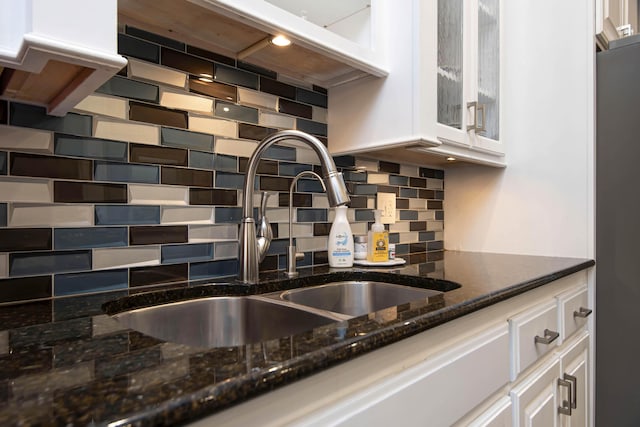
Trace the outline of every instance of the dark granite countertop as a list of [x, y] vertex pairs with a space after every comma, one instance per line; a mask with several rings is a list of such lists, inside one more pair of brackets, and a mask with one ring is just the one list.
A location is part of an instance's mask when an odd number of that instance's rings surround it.
[[[185, 423], [207, 415], [358, 356], [594, 265], [593, 260], [446, 251], [443, 272], [428, 272], [423, 264], [375, 270], [360, 268], [332, 271], [327, 268], [301, 270], [301, 278], [291, 281], [277, 275], [264, 275], [259, 285], [192, 283], [169, 286], [162, 289], [108, 293], [0, 307], [0, 425], [129, 425], [156, 425]], [[459, 288], [448, 291], [436, 304], [406, 304], [381, 311], [378, 315], [362, 316], [292, 336], [244, 346], [208, 349], [201, 349], [162, 341], [123, 327], [104, 313], [176, 300], [223, 294], [246, 295], [322, 283], [327, 280], [356, 279], [382, 280], [413, 286], [446, 290], [460, 284]]]

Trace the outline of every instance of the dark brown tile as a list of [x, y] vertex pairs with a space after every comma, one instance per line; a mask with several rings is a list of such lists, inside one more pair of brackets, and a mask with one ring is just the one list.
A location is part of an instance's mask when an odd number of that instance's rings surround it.
[[156, 244], [179, 243], [186, 243], [188, 240], [188, 225], [182, 225], [180, 226], [132, 226], [129, 230], [129, 241], [130, 245], [143, 245]]
[[410, 243], [409, 246], [409, 253], [418, 253], [425, 252], [426, 250], [426, 243], [422, 242], [418, 242], [420, 243]]
[[354, 208], [367, 208], [367, 204], [368, 198], [365, 196], [350, 196], [351, 202], [349, 206], [349, 207]]
[[260, 91], [287, 98], [292, 99], [296, 99], [296, 87], [292, 86], [264, 76], [260, 76]]
[[0, 124], [7, 124], [8, 122], [8, 102], [3, 100], [0, 100]]
[[330, 232], [330, 229], [332, 225], [331, 223], [314, 223], [313, 226], [313, 232], [314, 236], [328, 236]]
[[444, 179], [444, 170], [434, 169], [427, 168], [421, 167], [419, 171], [420, 177], [432, 178], [439, 179]]
[[211, 77], [214, 75], [213, 66], [213, 62], [187, 54], [163, 47], [161, 48], [161, 58], [160, 63], [163, 65], [188, 72], [197, 76]]
[[427, 203], [427, 209], [440, 210], [444, 209], [443, 208], [443, 202], [440, 200], [428, 200]]
[[425, 178], [410, 177], [409, 181], [409, 185], [412, 187], [417, 187], [426, 188], [427, 182]]
[[130, 144], [130, 162], [183, 166], [188, 166], [188, 151], [184, 149], [161, 147], [138, 144]]
[[384, 161], [379, 161], [379, 171], [382, 172], [386, 172], [390, 173], [399, 174], [400, 172], [400, 165], [397, 163], [388, 162]]
[[212, 60], [216, 62], [223, 63], [232, 66], [236, 65], [235, 59], [226, 56], [210, 51], [193, 46], [187, 45], [186, 51], [190, 54], [195, 55]]
[[190, 205], [207, 205], [230, 206], [237, 206], [237, 190], [211, 189], [190, 188]]
[[408, 262], [411, 264], [416, 264], [423, 263], [427, 261], [427, 254], [425, 253], [420, 253], [416, 254], [410, 254], [408, 257]]
[[239, 138], [246, 139], [258, 140], [259, 141], [263, 139], [267, 136], [277, 132], [277, 129], [270, 128], [249, 124], [243, 123], [239, 123], [238, 132], [239, 130]]
[[444, 191], [440, 190], [436, 190], [435, 192], [435, 196], [434, 198], [438, 200], [444, 200]]
[[310, 119], [312, 118], [312, 107], [308, 105], [302, 104], [284, 99], [279, 99], [279, 112], [296, 116], [305, 118]]
[[18, 176], [45, 177], [67, 179], [91, 180], [93, 171], [91, 160], [73, 159], [59, 157], [30, 154], [16, 153], [11, 153], [10, 160], [10, 174]]
[[200, 80], [196, 77], [191, 76], [189, 80], [189, 88], [191, 92], [193, 92], [220, 99], [229, 100], [227, 101], [237, 102], [237, 87], [215, 82], [205, 82]]
[[17, 228], [15, 229], [0, 229], [0, 252], [24, 251], [41, 250], [52, 250], [52, 228]]
[[313, 84], [312, 89], [315, 91], [326, 95], [328, 93], [327, 89], [324, 88]]
[[260, 189], [270, 191], [288, 191], [292, 180], [291, 178], [265, 176], [260, 177]]
[[[258, 164], [257, 171], [258, 174], [271, 175], [278, 175], [278, 164], [276, 161], [261, 159]], [[248, 163], [248, 158], [243, 157], [239, 159], [239, 172], [243, 173], [246, 172]]]
[[0, 303], [46, 298], [52, 297], [52, 275], [43, 276], [0, 280]]
[[434, 199], [435, 197], [435, 191], [433, 190], [420, 189], [418, 193], [418, 197], [422, 199]]
[[162, 184], [177, 185], [204, 187], [212, 187], [213, 183], [213, 172], [211, 171], [188, 169], [179, 168], [166, 166], [162, 166], [161, 175], [161, 180]]
[[[312, 207], [312, 194], [297, 193], [293, 193], [293, 207]], [[279, 207], [289, 207], [289, 193], [287, 192], [285, 193], [279, 193]]]
[[328, 252], [326, 251], [319, 251], [313, 253], [313, 265], [320, 265], [327, 264], [328, 262]]
[[273, 271], [278, 270], [278, 255], [268, 255], [270, 256], [266, 256], [264, 260], [259, 264], [259, 270], [262, 271]]
[[328, 147], [328, 139], [329, 138], [317, 135], [316, 134], [316, 138], [322, 142], [323, 144], [324, 145]]
[[425, 221], [418, 221], [416, 222], [410, 222], [410, 231], [426, 231], [427, 229], [427, 222]]
[[146, 286], [165, 283], [185, 281], [188, 280], [188, 264], [178, 264], [174, 265], [156, 266], [150, 267], [132, 268], [130, 271], [130, 287]]
[[409, 209], [409, 199], [403, 198], [396, 198], [396, 208], [399, 209]]
[[426, 256], [427, 261], [431, 261], [429, 262], [443, 260], [444, 258], [444, 251], [438, 251], [436, 252], [428, 252], [426, 255]]
[[377, 192], [388, 193], [392, 193], [396, 195], [397, 197], [399, 194], [399, 187], [384, 185], [378, 185]]
[[130, 101], [129, 118], [131, 120], [167, 126], [182, 128], [186, 129], [188, 126], [188, 113], [185, 111], [168, 109], [163, 107], [140, 103]]
[[112, 184], [54, 181], [54, 202], [59, 203], [127, 203], [127, 188], [126, 184]]

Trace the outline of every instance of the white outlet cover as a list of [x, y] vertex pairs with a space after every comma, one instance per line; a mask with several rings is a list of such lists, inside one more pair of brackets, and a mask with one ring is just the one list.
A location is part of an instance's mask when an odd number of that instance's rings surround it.
[[379, 192], [377, 195], [377, 209], [382, 210], [381, 221], [384, 224], [394, 224], [396, 221], [396, 195], [393, 193], [383, 193]]

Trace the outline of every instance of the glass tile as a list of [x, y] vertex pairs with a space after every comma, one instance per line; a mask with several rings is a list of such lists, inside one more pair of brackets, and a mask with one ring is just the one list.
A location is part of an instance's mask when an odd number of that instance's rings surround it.
[[288, 239], [274, 239], [271, 243], [268, 250], [268, 255], [285, 255], [288, 249], [289, 241]]
[[[275, 161], [261, 159], [258, 164], [257, 170], [257, 174], [278, 175], [278, 163]], [[244, 173], [246, 172], [249, 159], [244, 157], [240, 157], [238, 166], [239, 172]]]
[[407, 210], [400, 210], [400, 220], [417, 220], [418, 218], [418, 213], [417, 211]]
[[112, 225], [145, 224], [160, 224], [160, 206], [124, 206], [102, 205], [100, 206], [95, 206], [95, 225]]
[[278, 105], [278, 111], [281, 113], [302, 117], [308, 119], [312, 119], [312, 111], [313, 111], [311, 106], [292, 101], [285, 99], [280, 99]]
[[126, 184], [85, 183], [80, 182], [54, 181], [54, 202], [61, 203], [127, 203], [128, 199], [127, 194], [127, 188]]
[[127, 143], [93, 138], [85, 138], [68, 135], [59, 134], [55, 134], [54, 152], [58, 155], [81, 157], [95, 159], [120, 161], [127, 162]]
[[129, 241], [130, 245], [149, 245], [156, 244], [179, 243], [186, 243], [188, 240], [188, 225], [179, 225], [177, 226], [146, 226], [130, 227], [129, 232]]
[[368, 198], [364, 196], [350, 196], [351, 202], [349, 205], [350, 208], [367, 208], [368, 202]]
[[245, 71], [219, 64], [215, 64], [215, 74], [214, 76], [215, 80], [224, 83], [233, 84], [258, 90], [258, 75]]
[[302, 192], [310, 192], [321, 193], [325, 192], [321, 182], [316, 179], [300, 179], [297, 183], [297, 191]]
[[[313, 197], [311, 194], [293, 193], [293, 207], [312, 207], [312, 203]], [[279, 195], [279, 207], [289, 207], [289, 192], [280, 192]]]
[[263, 158], [276, 159], [274, 160], [296, 161], [296, 149], [292, 147], [274, 146], [270, 146], [264, 153]]
[[327, 124], [318, 122], [315, 122], [310, 120], [298, 119], [297, 122], [297, 129], [314, 135], [327, 136]]
[[427, 243], [427, 251], [438, 250], [443, 250], [444, 248], [444, 242], [442, 241], [431, 241]]
[[184, 149], [171, 148], [165, 147], [158, 147], [140, 144], [131, 144], [130, 149], [130, 159], [132, 162], [143, 163], [148, 163], [181, 166], [188, 166], [188, 151]]
[[264, 76], [260, 76], [260, 91], [287, 98], [292, 99], [296, 99], [296, 87], [278, 81]]
[[215, 223], [240, 223], [242, 216], [242, 208], [238, 207], [216, 207], [214, 215], [215, 215]]
[[160, 47], [154, 44], [120, 33], [118, 36], [118, 53], [122, 55], [136, 58], [155, 63], [159, 63], [160, 51]]
[[189, 86], [190, 91], [196, 93], [233, 102], [237, 102], [238, 96], [236, 87], [221, 83], [215, 82], [205, 82], [200, 80], [196, 77], [190, 75]]
[[85, 249], [107, 247], [119, 247], [128, 245], [128, 232], [126, 227], [87, 227], [85, 228], [58, 228], [54, 229], [54, 247], [56, 250], [69, 249]]
[[237, 196], [237, 190], [211, 189], [189, 188], [190, 205], [201, 205], [236, 206], [238, 201]]
[[444, 170], [433, 169], [429, 168], [420, 167], [419, 172], [420, 177], [439, 179], [444, 179]]
[[120, 270], [98, 271], [82, 273], [64, 274], [55, 275], [54, 284], [54, 296], [60, 296], [109, 291], [128, 288], [128, 269], [118, 269]]
[[311, 209], [297, 208], [297, 222], [327, 222], [327, 209]]
[[423, 241], [418, 243], [410, 243], [409, 246], [409, 253], [416, 253], [425, 252], [426, 250], [426, 245]]
[[10, 276], [22, 276], [52, 273], [91, 270], [92, 266], [91, 261], [91, 251], [62, 251], [60, 252], [40, 252], [18, 253], [11, 253], [9, 257], [9, 266]]
[[0, 203], [0, 226], [2, 227], [6, 227], [7, 225], [7, 204], [5, 203]]
[[313, 235], [316, 236], [328, 236], [330, 232], [330, 229], [332, 225], [331, 223], [314, 223], [313, 226]]
[[6, 175], [7, 173], [7, 153], [5, 152], [0, 152], [0, 175]]
[[400, 165], [397, 163], [383, 161], [379, 161], [379, 171], [382, 172], [386, 172], [394, 174], [399, 174], [400, 172]]
[[399, 243], [400, 239], [400, 237], [399, 233], [389, 233], [389, 243], [393, 243], [395, 244]]
[[46, 114], [46, 110], [42, 107], [10, 102], [10, 124], [16, 126], [28, 127], [65, 133], [82, 136], [91, 136], [92, 132], [92, 116], [84, 115], [73, 113], [68, 113], [62, 117], [50, 116]]
[[418, 193], [420, 199], [434, 199], [435, 197], [435, 191], [433, 190], [420, 189]]
[[92, 180], [92, 164], [91, 160], [62, 158], [60, 157], [39, 155], [35, 154], [11, 153], [11, 174], [18, 176], [44, 177], [68, 179], [87, 180]]
[[392, 193], [396, 195], [397, 197], [399, 194], [399, 188], [397, 187], [385, 185], [380, 185], [379, 183], [378, 188], [378, 192], [388, 193]]
[[161, 262], [164, 264], [175, 263], [194, 262], [211, 260], [213, 257], [213, 243], [204, 243], [202, 244], [176, 245], [164, 245], [161, 249]]
[[366, 172], [354, 171], [343, 171], [343, 176], [345, 181], [356, 182], [362, 182], [366, 183], [367, 179], [368, 176]]
[[190, 280], [219, 277], [232, 276], [237, 275], [238, 268], [238, 264], [237, 260], [233, 259], [232, 260], [210, 261], [212, 262], [196, 263], [190, 264], [189, 276]]
[[378, 186], [375, 184], [354, 184], [353, 187], [353, 194], [358, 195], [373, 195], [377, 194], [378, 190]]
[[186, 111], [170, 109], [158, 106], [150, 105], [131, 101], [129, 104], [129, 119], [131, 120], [173, 127], [186, 128], [188, 127], [188, 114]]
[[194, 151], [193, 150], [189, 152], [189, 167], [194, 168], [211, 170], [215, 169], [215, 157], [213, 153]]
[[52, 232], [51, 228], [10, 228], [8, 229], [0, 229], [0, 252], [24, 251], [45, 250], [52, 250]]
[[374, 214], [373, 210], [364, 210], [356, 209], [355, 212], [355, 221], [374, 221]]
[[[270, 191], [289, 191], [292, 179], [284, 177], [264, 176], [260, 176], [260, 189]], [[300, 185], [300, 181], [298, 181], [298, 185]]]
[[304, 103], [313, 105], [324, 108], [328, 108], [327, 95], [312, 91], [307, 90], [302, 88], [296, 88], [296, 100]]
[[438, 210], [442, 210], [443, 208], [443, 202], [440, 200], [431, 200], [427, 201], [427, 209]]
[[312, 89], [317, 92], [327, 95], [328, 93], [327, 89], [316, 85], [312, 85]]
[[162, 178], [161, 180], [162, 184], [177, 185], [203, 187], [213, 187], [213, 172], [209, 171], [197, 170], [164, 166], [162, 166]]
[[238, 170], [238, 158], [235, 156], [224, 155], [220, 154], [216, 154], [214, 162], [216, 171], [220, 171], [237, 172]]
[[258, 124], [258, 110], [254, 108], [238, 105], [231, 103], [217, 100], [215, 104], [215, 116], [234, 120], [253, 123]]
[[238, 68], [268, 77], [273, 79], [277, 79], [277, 72], [269, 70], [265, 68], [252, 64], [241, 61], [238, 61], [237, 66]]
[[5, 100], [0, 100], [0, 124], [7, 124], [8, 122], [8, 102]]
[[409, 179], [409, 185], [412, 187], [417, 187], [426, 188], [427, 184], [427, 180], [423, 178], [411, 177]]
[[407, 244], [396, 244], [396, 255], [405, 255], [409, 253], [409, 245]]
[[279, 175], [284, 176], [290, 176], [294, 177], [298, 174], [304, 171], [313, 171], [313, 166], [309, 164], [292, 163], [280, 162], [279, 167]]
[[[245, 175], [240, 173], [218, 172], [217, 170], [215, 177], [215, 188], [242, 189], [244, 185]], [[260, 181], [260, 177], [256, 176], [256, 188], [257, 190]]]
[[0, 303], [4, 303], [44, 298], [50, 298], [52, 293], [51, 275], [34, 277], [10, 279], [4, 279], [0, 280]]
[[435, 239], [435, 232], [433, 231], [427, 231], [423, 232], [420, 232], [419, 235], [419, 241], [423, 242], [426, 241], [431, 241]]
[[161, 64], [166, 66], [185, 71], [198, 76], [210, 77], [214, 75], [214, 68], [212, 62], [201, 58], [171, 49], [162, 46], [161, 51]]
[[396, 209], [409, 209], [409, 199], [403, 198], [396, 198]]
[[180, 148], [191, 148], [209, 151], [213, 150], [214, 139], [213, 135], [199, 133], [167, 128], [163, 127], [161, 130], [161, 140], [163, 145], [174, 146]]
[[343, 156], [335, 156], [333, 157], [335, 165], [338, 167], [355, 167], [355, 156], [345, 155]]
[[125, 33], [148, 41], [172, 48], [178, 50], [184, 51], [186, 48], [185, 43], [180, 42], [166, 37], [142, 30], [142, 29], [137, 28], [126, 25], [125, 28]]
[[158, 103], [159, 99], [159, 89], [157, 85], [132, 80], [119, 76], [114, 76], [100, 87], [95, 92], [127, 98]]
[[173, 265], [133, 268], [130, 270], [130, 286], [133, 287], [153, 285], [168, 283], [183, 282], [188, 280], [188, 264], [177, 264]]
[[150, 183], [155, 184], [159, 183], [159, 167], [157, 166], [110, 162], [96, 161], [94, 164], [94, 180], [99, 181], [128, 182], [139, 183]]
[[434, 198], [438, 200], [444, 200], [444, 191], [435, 190], [435, 196]]
[[413, 221], [415, 222], [410, 222], [410, 231], [426, 231], [427, 229], [427, 225], [426, 221]]
[[195, 55], [212, 60], [216, 62], [229, 65], [233, 67], [236, 63], [235, 59], [222, 55], [203, 49], [193, 46], [187, 44], [187, 53]]
[[263, 139], [267, 136], [277, 132], [276, 129], [260, 126], [243, 123], [240, 123], [238, 128], [239, 132], [239, 138], [244, 139], [258, 140], [259, 141]]
[[403, 198], [417, 198], [418, 196], [418, 190], [413, 188], [400, 188], [399, 192], [399, 196]]
[[436, 211], [435, 215], [435, 219], [438, 220], [444, 220], [444, 211]]
[[327, 264], [328, 262], [328, 252], [326, 251], [319, 251], [313, 253], [313, 263], [314, 265], [318, 265]]

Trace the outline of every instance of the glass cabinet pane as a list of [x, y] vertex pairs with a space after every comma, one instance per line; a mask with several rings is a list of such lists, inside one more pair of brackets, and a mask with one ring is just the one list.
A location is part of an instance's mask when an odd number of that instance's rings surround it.
[[[495, 140], [499, 140], [499, 64], [500, 48], [499, 43], [500, 39], [499, 28], [499, 0], [478, 0], [478, 92], [477, 97], [478, 103], [484, 105], [486, 131], [479, 131], [478, 134]], [[482, 120], [481, 116], [478, 116], [478, 121]]]
[[437, 100], [438, 122], [458, 129], [462, 129], [463, 81], [463, 0], [439, 0], [438, 5], [438, 71]]

